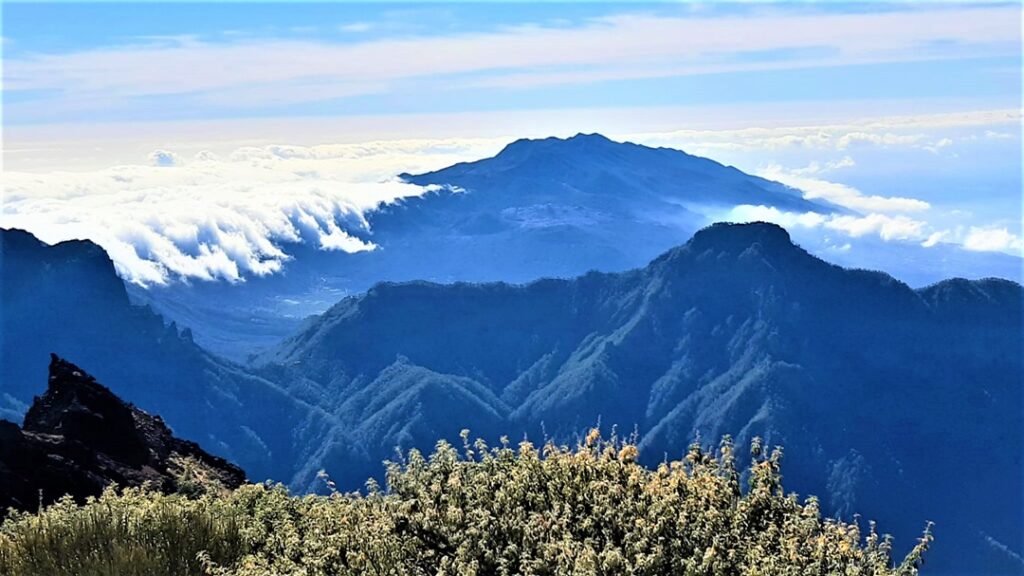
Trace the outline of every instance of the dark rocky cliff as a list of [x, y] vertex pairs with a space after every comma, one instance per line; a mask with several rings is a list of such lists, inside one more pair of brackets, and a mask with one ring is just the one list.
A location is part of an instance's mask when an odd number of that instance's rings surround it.
[[123, 487], [147, 485], [166, 492], [188, 489], [187, 482], [202, 480], [207, 485], [235, 488], [245, 482], [245, 474], [240, 468], [201, 449], [196, 443], [176, 438], [160, 417], [149, 414], [122, 400], [84, 371], [71, 363], [53, 355], [50, 363], [48, 388], [43, 395], [36, 397], [20, 428], [13, 422], [0, 419], [0, 509], [34, 510], [41, 504], [49, 504], [68, 493], [77, 500], [100, 494], [110, 483]]

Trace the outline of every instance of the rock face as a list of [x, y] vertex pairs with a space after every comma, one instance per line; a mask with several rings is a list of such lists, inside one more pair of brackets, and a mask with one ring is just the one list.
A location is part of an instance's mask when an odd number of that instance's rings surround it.
[[244, 471], [223, 459], [209, 454], [195, 443], [176, 438], [160, 417], [151, 415], [122, 400], [74, 364], [51, 355], [48, 390], [36, 399], [26, 415], [22, 428], [9, 421], [0, 420], [0, 511], [9, 508], [32, 510], [68, 494], [79, 500], [99, 493], [111, 483], [124, 487], [148, 484], [168, 493], [185, 489], [189, 477], [228, 488], [236, 488], [246, 481]]

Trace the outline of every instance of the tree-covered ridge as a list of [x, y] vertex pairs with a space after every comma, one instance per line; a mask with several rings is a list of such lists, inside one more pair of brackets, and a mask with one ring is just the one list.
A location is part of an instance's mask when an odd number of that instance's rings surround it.
[[890, 538], [878, 535], [873, 524], [865, 535], [856, 524], [821, 518], [817, 499], [785, 494], [781, 483], [780, 448], [763, 455], [759, 440], [752, 444], [752, 465], [742, 474], [737, 470], [732, 442], [724, 440], [714, 455], [694, 445], [683, 460], [666, 462], [651, 470], [638, 464], [635, 443], [603, 439], [595, 429], [574, 448], [547, 443], [541, 449], [528, 442], [489, 447], [481, 440], [469, 444], [466, 432], [461, 450], [442, 441], [428, 458], [413, 449], [401, 463], [388, 463], [386, 491], [370, 482], [366, 494], [292, 497], [281, 485], [251, 484], [229, 493], [197, 491], [190, 497], [134, 489], [109, 491], [79, 507], [69, 498], [35, 514], [16, 514], [0, 527], [0, 573], [16, 576], [167, 575], [261, 576], [270, 574], [337, 575], [605, 575], [821, 575], [916, 575], [932, 538], [928, 529], [902, 562], [893, 563]]

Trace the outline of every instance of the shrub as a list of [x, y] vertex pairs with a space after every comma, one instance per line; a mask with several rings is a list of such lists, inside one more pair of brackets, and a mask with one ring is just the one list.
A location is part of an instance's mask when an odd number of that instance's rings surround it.
[[573, 449], [550, 443], [539, 449], [527, 442], [490, 448], [481, 439], [470, 445], [467, 435], [460, 450], [442, 441], [428, 458], [413, 450], [404, 462], [387, 464], [387, 491], [370, 482], [366, 493], [292, 497], [283, 487], [266, 484], [248, 485], [226, 494], [205, 493], [193, 498], [138, 490], [109, 491], [79, 507], [67, 499], [34, 515], [16, 513], [0, 527], [0, 573], [16, 575], [174, 575], [261, 576], [270, 574], [335, 575], [719, 575], [732, 574], [800, 576], [822, 574], [910, 576], [916, 574], [931, 539], [929, 529], [899, 566], [892, 563], [890, 538], [878, 536], [873, 524], [865, 535], [856, 525], [822, 518], [815, 498], [800, 502], [795, 495], [785, 495], [780, 482], [780, 450], [754, 458], [745, 483], [736, 469], [732, 445], [726, 438], [715, 455], [693, 446], [684, 460], [664, 463], [652, 471], [637, 464], [634, 444], [604, 439], [595, 431]]
[[167, 495], [139, 488], [116, 491], [112, 486], [99, 497], [90, 499], [80, 507], [68, 496], [34, 515], [14, 512], [0, 527], [0, 574], [44, 576], [185, 575], [202, 574], [202, 565], [196, 555], [200, 551], [220, 562], [230, 563], [245, 554], [234, 508], [230, 499], [205, 498], [192, 500], [180, 495]]

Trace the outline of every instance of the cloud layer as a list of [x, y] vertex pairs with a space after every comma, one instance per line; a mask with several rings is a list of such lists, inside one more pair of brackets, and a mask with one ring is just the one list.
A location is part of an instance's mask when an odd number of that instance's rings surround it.
[[[899, 197], [886, 197], [871, 195], [865, 195], [853, 187], [809, 176], [806, 174], [819, 174], [824, 170], [815, 164], [797, 170], [787, 170], [775, 163], [757, 172], [759, 176], [786, 184], [803, 192], [806, 199], [823, 199], [843, 207], [862, 212], [918, 212], [928, 210], [931, 205], [927, 202], [913, 198]], [[853, 165], [849, 157], [843, 157], [848, 163], [833, 163], [831, 169]]]
[[[1019, 129], [1022, 117], [1021, 109], [988, 109], [929, 114], [917, 114], [859, 119], [854, 121], [794, 125], [746, 127], [731, 129], [687, 129], [636, 135], [648, 144], [686, 148], [691, 152], [708, 155], [713, 157], [724, 152], [753, 152], [770, 153], [790, 149], [842, 152], [847, 159], [851, 153], [865, 148], [926, 150], [935, 153], [954, 144], [947, 132], [975, 129], [970, 137], [975, 139], [1012, 140]], [[827, 170], [849, 167], [850, 158], [843, 166], [836, 163], [823, 166]], [[812, 172], [822, 172], [820, 166]]]
[[905, 241], [918, 243], [925, 248], [932, 248], [941, 242], [960, 245], [967, 250], [979, 252], [1004, 252], [1020, 256], [1024, 250], [1024, 239], [1012, 233], [1006, 227], [990, 226], [977, 226], [937, 229], [926, 221], [912, 218], [905, 215], [893, 215], [874, 213], [863, 215], [850, 215], [785, 212], [770, 206], [741, 205], [720, 216], [722, 220], [734, 222], [764, 221], [776, 223], [787, 228], [815, 229], [836, 232], [850, 238], [860, 238], [866, 236], [876, 236], [885, 241]]
[[380, 204], [423, 193], [424, 189], [397, 181], [393, 175], [402, 170], [440, 167], [466, 158], [467, 149], [449, 142], [400, 143], [305, 147], [291, 146], [244, 147], [225, 158], [203, 151], [188, 161], [167, 150], [156, 150], [147, 157], [148, 165], [125, 165], [89, 172], [7, 173], [0, 226], [26, 228], [49, 243], [82, 237], [96, 241], [109, 252], [123, 278], [143, 285], [164, 283], [175, 278], [240, 281], [248, 276], [278, 273], [289, 258], [284, 247], [289, 243], [310, 242], [324, 250], [362, 251], [375, 249], [375, 245], [350, 234], [367, 229], [364, 214]]
[[[505, 138], [455, 138], [439, 140], [399, 140], [311, 146], [285, 144], [199, 147], [194, 143], [179, 148], [172, 145], [138, 155], [138, 163], [80, 171], [6, 172], [0, 226], [26, 228], [50, 243], [78, 237], [92, 239], [109, 251], [124, 279], [141, 284], [161, 284], [175, 279], [243, 281], [247, 277], [279, 273], [287, 264], [290, 243], [305, 242], [324, 250], [355, 252], [376, 249], [364, 216], [379, 204], [422, 193], [423, 189], [396, 181], [396, 173], [420, 172], [493, 155], [509, 140]], [[802, 160], [788, 168], [772, 160], [754, 172], [802, 190], [806, 197], [824, 199], [855, 212], [843, 214], [794, 214], [763, 206], [739, 206], [725, 213], [708, 213], [708, 220], [766, 220], [849, 239], [872, 237], [887, 241], [914, 242], [926, 248], [953, 242], [973, 251], [995, 251], [1019, 254], [1024, 248], [1017, 230], [1000, 222], [970, 221], [968, 216], [954, 215], [941, 222], [936, 216], [956, 212], [916, 197], [874, 195], [839, 181], [861, 167], [856, 157], [869, 152], [890, 156], [902, 149], [944, 162], [922, 146], [945, 141], [938, 154], [954, 154], [961, 142], [1017, 142], [1007, 128], [1020, 120], [1020, 111], [992, 111], [868, 120], [831, 125], [689, 131], [621, 135], [617, 138], [656, 145], [668, 144], [721, 159], [722, 155], [745, 154], [748, 158], [769, 159], [799, 151]]]

